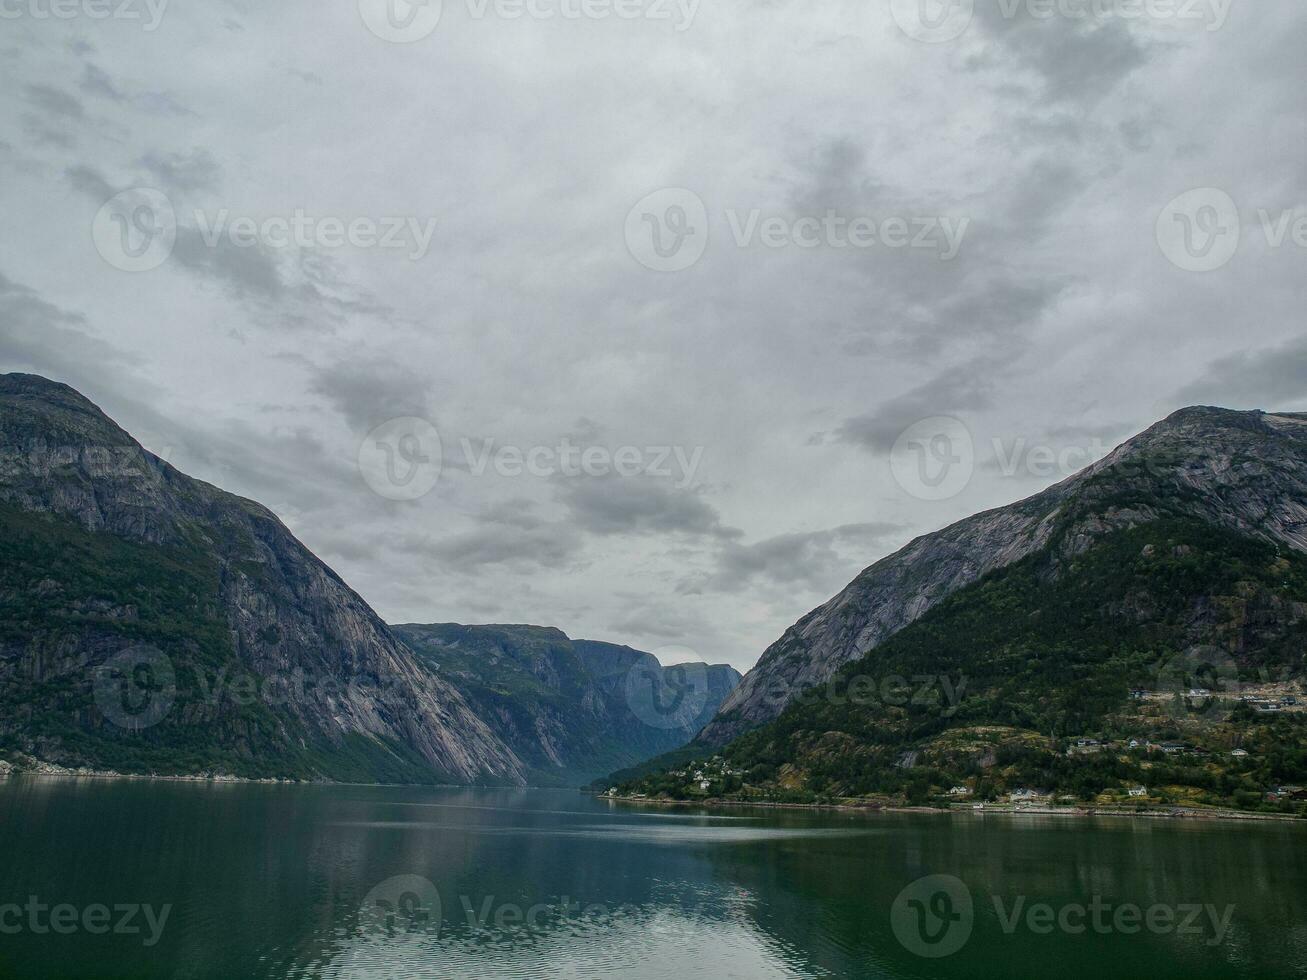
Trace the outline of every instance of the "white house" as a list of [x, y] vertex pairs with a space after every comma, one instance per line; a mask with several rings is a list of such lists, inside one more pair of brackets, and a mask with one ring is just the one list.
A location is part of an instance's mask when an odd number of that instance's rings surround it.
[[1147, 791], [1145, 787], [1130, 788], [1128, 792], [1130, 797], [1143, 797], [1147, 795]]

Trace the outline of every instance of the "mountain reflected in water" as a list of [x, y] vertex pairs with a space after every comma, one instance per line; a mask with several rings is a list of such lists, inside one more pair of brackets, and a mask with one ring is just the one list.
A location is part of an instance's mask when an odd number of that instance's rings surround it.
[[[1103, 962], [1130, 963], [1130, 975], [1202, 977], [1298, 977], [1307, 947], [1307, 828], [1285, 823], [1190, 823], [1182, 821], [754, 810], [640, 810], [567, 791], [129, 782], [20, 777], [0, 784], [0, 834], [7, 856], [0, 874], [0, 903], [146, 903], [171, 909], [156, 945], [140, 934], [39, 933], [28, 927], [0, 939], [0, 972], [7, 976], [266, 977], [659, 977], [700, 974], [728, 977], [930, 977], [1045, 976], [1053, 963], [1062, 977], [1100, 976]], [[931, 935], [931, 913], [957, 915], [948, 956], [915, 937]], [[958, 882], [948, 897], [935, 888], [914, 900], [912, 888], [938, 874]], [[1120, 907], [1156, 910], [1136, 928]], [[1054, 927], [1044, 932], [1041, 905], [1050, 908]]]

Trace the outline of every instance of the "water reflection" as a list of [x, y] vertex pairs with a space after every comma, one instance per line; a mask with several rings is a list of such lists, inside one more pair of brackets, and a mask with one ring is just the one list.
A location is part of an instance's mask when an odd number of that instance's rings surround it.
[[[637, 810], [563, 791], [476, 790], [150, 783], [18, 778], [0, 784], [0, 905], [38, 894], [45, 902], [168, 902], [174, 907], [161, 941], [149, 950], [129, 936], [16, 934], [0, 937], [0, 973], [6, 976], [517, 977], [558, 976], [664, 978], [695, 972], [728, 977], [1043, 977], [1054, 962], [1061, 977], [1101, 977], [1104, 970], [1156, 977], [1301, 977], [1307, 945], [1307, 828], [1284, 824], [1203, 824], [962, 815], [938, 816], [787, 811]], [[1234, 905], [1228, 934], [1212, 946], [1208, 934], [1035, 931], [1022, 916], [1032, 906], [1090, 902], [1096, 895], [1105, 903]], [[957, 878], [975, 908], [965, 943], [949, 958], [926, 959], [907, 949], [890, 915], [906, 885], [940, 873]]]

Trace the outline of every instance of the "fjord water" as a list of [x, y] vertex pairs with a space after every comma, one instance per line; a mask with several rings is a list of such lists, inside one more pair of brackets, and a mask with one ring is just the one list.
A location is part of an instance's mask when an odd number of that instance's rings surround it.
[[[993, 978], [998, 977], [1291, 977], [1307, 973], [1307, 828], [1296, 824], [1066, 818], [966, 813], [951, 815], [635, 808], [565, 791], [182, 783], [15, 777], [0, 783], [0, 975], [20, 977], [689, 977]], [[1174, 923], [1155, 911], [1154, 928], [1115, 930], [1111, 910], [1100, 916], [1103, 932], [1074, 912], [1097, 897], [1106, 905], [1175, 908]], [[93, 905], [108, 905], [113, 926], [125, 905], [149, 905], [160, 926], [157, 943], [141, 912], [116, 935], [87, 932], [81, 913]], [[34, 900], [46, 906], [69, 904], [79, 911], [53, 932], [48, 918], [2, 908]], [[1206, 911], [1180, 931], [1190, 905], [1230, 914], [1219, 942]], [[1031, 907], [1045, 904], [1068, 926], [1029, 919]], [[959, 885], [912, 884], [932, 875], [953, 876]], [[972, 916], [950, 920], [970, 900]]]

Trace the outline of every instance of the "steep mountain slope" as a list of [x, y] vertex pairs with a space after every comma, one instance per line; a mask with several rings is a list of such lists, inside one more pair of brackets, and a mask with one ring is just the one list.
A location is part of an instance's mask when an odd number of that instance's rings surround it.
[[707, 746], [722, 745], [744, 732], [775, 718], [798, 691], [827, 680], [846, 663], [859, 659], [959, 589], [1048, 547], [1059, 521], [1065, 525], [1072, 501], [1077, 518], [1061, 537], [1059, 547], [1074, 554], [1108, 532], [1149, 522], [1162, 508], [1300, 550], [1307, 546], [1307, 419], [1298, 415], [1193, 408], [1180, 411], [1133, 439], [1090, 468], [1025, 501], [970, 517], [941, 531], [925, 535], [865, 570], [842, 592], [801, 619], [768, 649], [697, 740]]
[[[741, 678], [730, 666], [698, 664], [665, 668], [650, 654], [614, 644], [571, 639], [558, 629], [533, 626], [465, 626], [457, 624], [406, 624], [392, 628], [430, 667], [459, 688], [482, 720], [531, 768], [531, 782], [579, 785], [594, 777], [682, 745], [693, 737]], [[653, 699], [661, 693], [668, 696], [661, 712]], [[685, 690], [679, 703], [672, 702], [679, 682]]]
[[[788, 799], [894, 797], [920, 802], [949, 792], [989, 799], [1030, 786], [1092, 800], [1126, 799], [1128, 788], [1153, 801], [1284, 807], [1307, 777], [1307, 711], [1302, 703], [1307, 665], [1307, 545], [1301, 532], [1307, 515], [1307, 421], [1299, 416], [1192, 409], [1178, 413], [1123, 446], [1101, 463], [1037, 497], [920, 539], [866, 572], [842, 595], [791, 630], [758, 668], [774, 686], [784, 679], [813, 686], [753, 715], [723, 713], [707, 731], [717, 735], [774, 713], [720, 749], [719, 782], [710, 793]], [[703, 738], [653, 776], [630, 780], [627, 791], [696, 796], [680, 765], [716, 751]]]
[[263, 507], [183, 475], [145, 450], [74, 389], [36, 376], [0, 375], [0, 753], [62, 765], [178, 773], [216, 771], [249, 776], [288, 776], [370, 780], [523, 782], [527, 767], [475, 714], [452, 685], [421, 666], [370, 608]]

